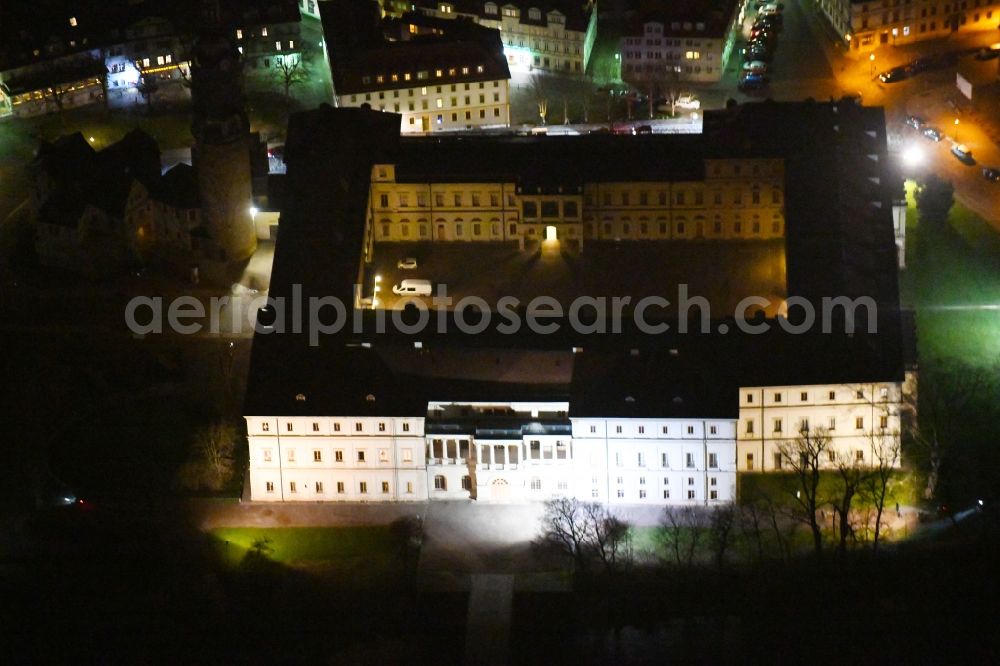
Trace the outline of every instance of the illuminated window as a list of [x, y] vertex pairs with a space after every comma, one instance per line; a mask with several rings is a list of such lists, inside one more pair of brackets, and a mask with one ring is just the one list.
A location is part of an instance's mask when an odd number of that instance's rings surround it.
[[267, 27], [263, 27], [261, 33], [261, 35], [265, 37], [268, 36], [268, 32]]
[[242, 39], [243, 37], [243, 32], [241, 29], [237, 29], [236, 31], [236, 35], [237, 39]]
[[685, 58], [689, 60], [698, 60], [701, 56], [700, 52], [696, 51], [685, 51]]
[[159, 65], [163, 65], [164, 63], [164, 57], [162, 56], [158, 56], [157, 59], [157, 64]]
[[69, 18], [69, 23], [71, 27], [76, 27], [78, 24], [77, 20], [74, 16]]
[[443, 75], [443, 70], [440, 69], [436, 69], [435, 72], [435, 76], [438, 77], [442, 77]]

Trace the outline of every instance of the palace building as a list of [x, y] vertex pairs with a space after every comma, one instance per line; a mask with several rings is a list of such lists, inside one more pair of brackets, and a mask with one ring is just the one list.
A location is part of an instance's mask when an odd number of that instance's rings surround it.
[[[354, 324], [321, 336], [287, 321], [288, 308], [268, 311], [269, 324], [255, 336], [244, 411], [248, 435], [251, 498], [256, 501], [398, 502], [436, 500], [519, 502], [565, 496], [617, 505], [710, 504], [735, 500], [740, 474], [780, 472], [788, 464], [779, 447], [804, 433], [828, 437], [827, 467], [844, 460], [874, 465], [880, 441], [897, 438], [904, 427], [910, 366], [903, 358], [904, 325], [899, 311], [892, 206], [898, 184], [886, 164], [883, 113], [847, 100], [833, 103], [754, 104], [709, 114], [701, 137], [519, 137], [422, 139], [399, 137], [400, 115], [369, 110], [321, 108], [291, 117], [286, 154], [288, 184], [269, 295], [293, 299], [330, 298], [355, 304], [354, 284], [367, 284], [386, 237], [397, 243], [419, 234], [420, 215], [427, 216], [423, 249], [474, 241], [473, 215], [487, 228], [493, 215], [502, 228], [489, 240], [506, 241], [510, 229], [557, 227], [558, 232], [619, 253], [618, 272], [629, 273], [632, 247], [682, 247], [695, 256], [728, 244], [755, 245], [751, 237], [709, 237], [715, 211], [731, 224], [739, 216], [780, 212], [782, 225], [769, 240], [783, 244], [788, 266], [783, 290], [789, 303], [781, 318], [758, 315], [751, 323], [713, 312], [708, 328], [690, 333], [667, 313], [654, 320], [665, 327], [652, 334], [624, 316], [605, 332], [576, 330], [571, 316], [551, 315], [555, 328], [544, 334], [524, 325], [511, 332], [491, 319], [474, 334], [462, 331], [457, 311], [432, 312], [430, 327], [413, 327], [415, 311], [354, 310]], [[636, 224], [646, 209], [669, 220], [664, 237], [603, 236], [603, 215], [615, 214], [612, 225]], [[827, 327], [809, 327], [795, 306], [829, 307], [828, 296], [862, 300], [865, 307], [834, 309]], [[679, 215], [704, 214], [704, 240], [676, 233]], [[718, 264], [710, 271], [733, 299], [749, 288]]]
[[397, 162], [373, 166], [368, 222], [377, 242], [469, 242], [562, 240], [581, 248], [588, 241], [652, 240], [777, 239], [784, 237], [784, 161], [779, 158], [727, 158], [706, 152], [701, 137], [652, 137], [640, 142], [623, 142], [614, 137], [598, 136], [546, 138], [542, 141], [520, 138], [406, 140], [401, 143]]

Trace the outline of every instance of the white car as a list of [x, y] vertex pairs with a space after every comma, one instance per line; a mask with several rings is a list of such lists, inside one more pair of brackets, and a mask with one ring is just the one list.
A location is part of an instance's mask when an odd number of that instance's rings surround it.
[[418, 268], [418, 263], [416, 259], [417, 258], [409, 257], [399, 260], [397, 263], [397, 268], [404, 270], [412, 270]]
[[745, 62], [742, 67], [743, 71], [757, 73], [765, 73], [767, 70], [767, 63], [759, 60], [752, 60], [754, 61]]
[[678, 108], [692, 110], [696, 110], [700, 109], [700, 102], [694, 95], [686, 94], [680, 96], [674, 104]]

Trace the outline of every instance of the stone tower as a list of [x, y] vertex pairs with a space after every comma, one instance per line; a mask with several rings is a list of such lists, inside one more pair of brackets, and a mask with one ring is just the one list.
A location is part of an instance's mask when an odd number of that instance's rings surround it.
[[224, 261], [238, 261], [248, 258], [256, 249], [256, 239], [251, 209], [252, 203], [251, 174], [249, 147], [249, 123], [245, 112], [240, 53], [230, 38], [220, 31], [203, 33], [195, 46], [191, 67], [193, 110], [192, 133], [195, 139], [192, 157], [197, 176], [201, 204], [208, 234], [221, 247]]

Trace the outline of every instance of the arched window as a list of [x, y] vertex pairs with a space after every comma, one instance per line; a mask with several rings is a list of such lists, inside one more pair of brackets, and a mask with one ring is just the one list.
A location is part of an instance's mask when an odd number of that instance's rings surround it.
[[471, 491], [472, 485], [471, 476], [467, 475], [462, 477], [462, 488], [467, 491]]
[[447, 489], [447, 483], [446, 478], [442, 475], [436, 475], [434, 478], [434, 486], [435, 490], [446, 491]]

